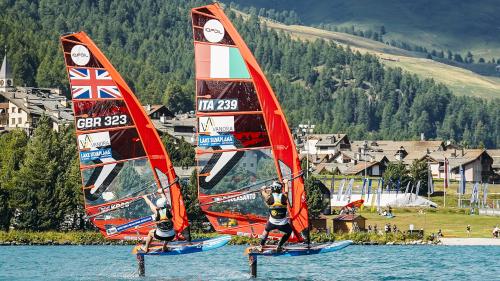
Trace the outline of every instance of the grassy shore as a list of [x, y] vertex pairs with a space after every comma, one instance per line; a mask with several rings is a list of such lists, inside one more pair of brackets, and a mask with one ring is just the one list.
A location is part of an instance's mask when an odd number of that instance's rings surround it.
[[[40, 232], [19, 231], [15, 230], [7, 232], [0, 230], [0, 245], [94, 245], [134, 245], [138, 241], [126, 241], [106, 240], [100, 233], [87, 231], [57, 232], [52, 231]], [[413, 244], [418, 241], [428, 242], [428, 237], [421, 238], [417, 237], [406, 236], [401, 233], [396, 234], [380, 235], [371, 233], [335, 234], [328, 235], [324, 233], [311, 233], [311, 240], [314, 242], [331, 242], [341, 240], [352, 240], [358, 244]], [[232, 245], [257, 245], [259, 241], [258, 239], [234, 236], [229, 244]], [[215, 237], [220, 234], [214, 233], [193, 233], [193, 239], [198, 239]]]

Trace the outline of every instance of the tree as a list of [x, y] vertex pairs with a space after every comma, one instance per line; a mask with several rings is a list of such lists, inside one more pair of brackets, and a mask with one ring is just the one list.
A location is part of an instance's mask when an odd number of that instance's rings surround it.
[[309, 177], [305, 182], [305, 189], [307, 197], [307, 200], [309, 215], [312, 218], [318, 218], [321, 213], [328, 207], [328, 202], [324, 200], [323, 193], [322, 189], [326, 189], [323, 183], [313, 177]]
[[200, 204], [198, 198], [198, 185], [197, 172], [198, 171], [194, 170], [189, 179], [189, 181], [181, 181], [181, 189], [184, 202], [192, 230], [201, 229], [202, 225], [201, 226], [202, 222], [206, 222], [207, 220], [201, 209]]
[[8, 230], [14, 211], [12, 207], [11, 201], [13, 185], [13, 175], [19, 170], [21, 162], [24, 156], [25, 147], [28, 141], [26, 134], [21, 130], [15, 130], [10, 132], [0, 135], [0, 151], [3, 151], [0, 155], [0, 230]]
[[386, 33], [386, 29], [384, 25], [382, 25], [380, 29], [380, 33], [381, 35], [385, 35]]
[[56, 171], [56, 163], [53, 144], [55, 138], [48, 118], [44, 115], [39, 121], [36, 129], [26, 148], [25, 158], [23, 159], [21, 167], [14, 175], [13, 184], [13, 189], [12, 206], [15, 210], [15, 228], [28, 229], [37, 231], [42, 230], [55, 229], [57, 225], [56, 213], [55, 190], [54, 184], [57, 176]]
[[420, 189], [419, 194], [427, 194], [428, 192], [428, 166], [425, 160], [414, 160], [411, 165], [410, 168], [410, 172], [411, 178], [414, 183], [416, 183], [420, 180]]
[[173, 112], [188, 112], [193, 110], [194, 101], [193, 101], [191, 92], [186, 89], [182, 87], [176, 82], [173, 82], [168, 85], [164, 95], [167, 107]]
[[411, 177], [409, 176], [409, 172], [406, 167], [404, 163], [401, 161], [397, 161], [399, 162], [390, 162], [383, 175], [384, 182], [389, 183], [393, 183], [393, 186], [396, 186], [399, 181], [399, 187], [402, 188], [411, 180]]

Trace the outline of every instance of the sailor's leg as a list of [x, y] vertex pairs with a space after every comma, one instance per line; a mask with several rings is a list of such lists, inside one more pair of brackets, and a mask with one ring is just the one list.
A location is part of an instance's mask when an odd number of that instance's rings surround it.
[[167, 238], [163, 240], [163, 244], [162, 251], [165, 252], [169, 251], [168, 247], [168, 243], [174, 239], [175, 238], [175, 234], [174, 236], [167, 237]]
[[169, 249], [168, 248], [167, 246], [169, 241], [163, 241], [162, 251], [165, 252]]
[[150, 232], [149, 230], [148, 237], [147, 235], [145, 246], [143, 248], [144, 251], [147, 252], [148, 252], [150, 244], [153, 238], [155, 230], [151, 230]]
[[268, 231], [264, 230], [263, 234], [262, 232], [262, 237], [260, 243], [261, 246], [264, 246], [268, 237], [269, 233]]
[[266, 242], [270, 231], [272, 231], [272, 224], [269, 223], [271, 222], [267, 222], [264, 232], [263, 231], [261, 240], [260, 244], [262, 248], [264, 246]]
[[285, 233], [280, 240], [278, 246], [279, 249], [282, 248], [282, 247], [286, 241], [290, 238], [291, 235], [293, 230], [292, 229], [290, 224], [289, 223], [287, 224], [282, 226], [281, 225], [279, 230]]

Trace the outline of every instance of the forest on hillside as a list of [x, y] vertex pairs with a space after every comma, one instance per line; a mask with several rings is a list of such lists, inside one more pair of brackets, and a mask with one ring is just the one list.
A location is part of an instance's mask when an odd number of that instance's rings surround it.
[[[305, 42], [294, 40], [285, 34], [275, 32], [260, 24], [255, 13], [247, 20], [238, 17], [227, 8], [226, 10], [260, 63], [277, 94], [291, 127], [295, 128], [299, 123], [309, 121], [317, 125], [317, 132], [339, 132], [348, 133], [352, 139], [418, 139], [423, 132], [427, 138], [449, 139], [470, 147], [497, 147], [500, 143], [500, 99], [488, 100], [454, 96], [448, 88], [431, 80], [423, 80], [400, 69], [385, 68], [375, 56], [361, 54], [327, 41]], [[191, 7], [206, 4], [205, 1], [159, 1], [155, 0], [109, 1], [90, 0], [76, 1], [50, 0], [1, 1], [0, 8], [3, 12], [0, 29], [0, 44], [6, 45], [17, 85], [30, 85], [44, 87], [59, 87], [68, 90], [63, 61], [58, 41], [59, 35], [69, 31], [85, 30], [104, 51], [139, 97], [143, 103], [163, 103], [176, 112], [193, 110], [194, 83], [192, 38], [189, 13]]]

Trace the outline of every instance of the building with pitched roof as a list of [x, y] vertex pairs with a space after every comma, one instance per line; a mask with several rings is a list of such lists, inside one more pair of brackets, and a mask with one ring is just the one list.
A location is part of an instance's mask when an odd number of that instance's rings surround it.
[[500, 149], [488, 149], [487, 152], [492, 158], [493, 161], [492, 166], [492, 170], [494, 174], [493, 176], [495, 181], [496, 182], [500, 180]]
[[460, 180], [460, 167], [463, 167], [466, 181], [481, 182], [488, 181], [493, 175], [493, 167], [494, 159], [490, 156], [489, 151], [482, 149], [462, 149], [458, 150], [454, 149], [445, 151], [431, 153], [428, 155], [438, 162], [439, 167], [437, 172], [433, 171], [433, 178], [445, 178], [445, 172], [444, 165], [445, 159], [448, 159], [450, 174], [450, 179], [455, 180]]
[[60, 126], [67, 125], [74, 121], [72, 111], [66, 98], [61, 94], [59, 89], [27, 87], [16, 87], [14, 83], [13, 76], [7, 60], [7, 56], [5, 56], [0, 69], [0, 131], [4, 131], [19, 128], [24, 129], [29, 135], [35, 127], [40, 117], [44, 115], [50, 119], [54, 130], [58, 130]]
[[309, 154], [335, 154], [339, 151], [346, 150], [350, 150], [350, 142], [346, 134], [311, 134], [308, 138], [307, 142], [301, 147], [300, 154], [305, 154], [307, 150]]

